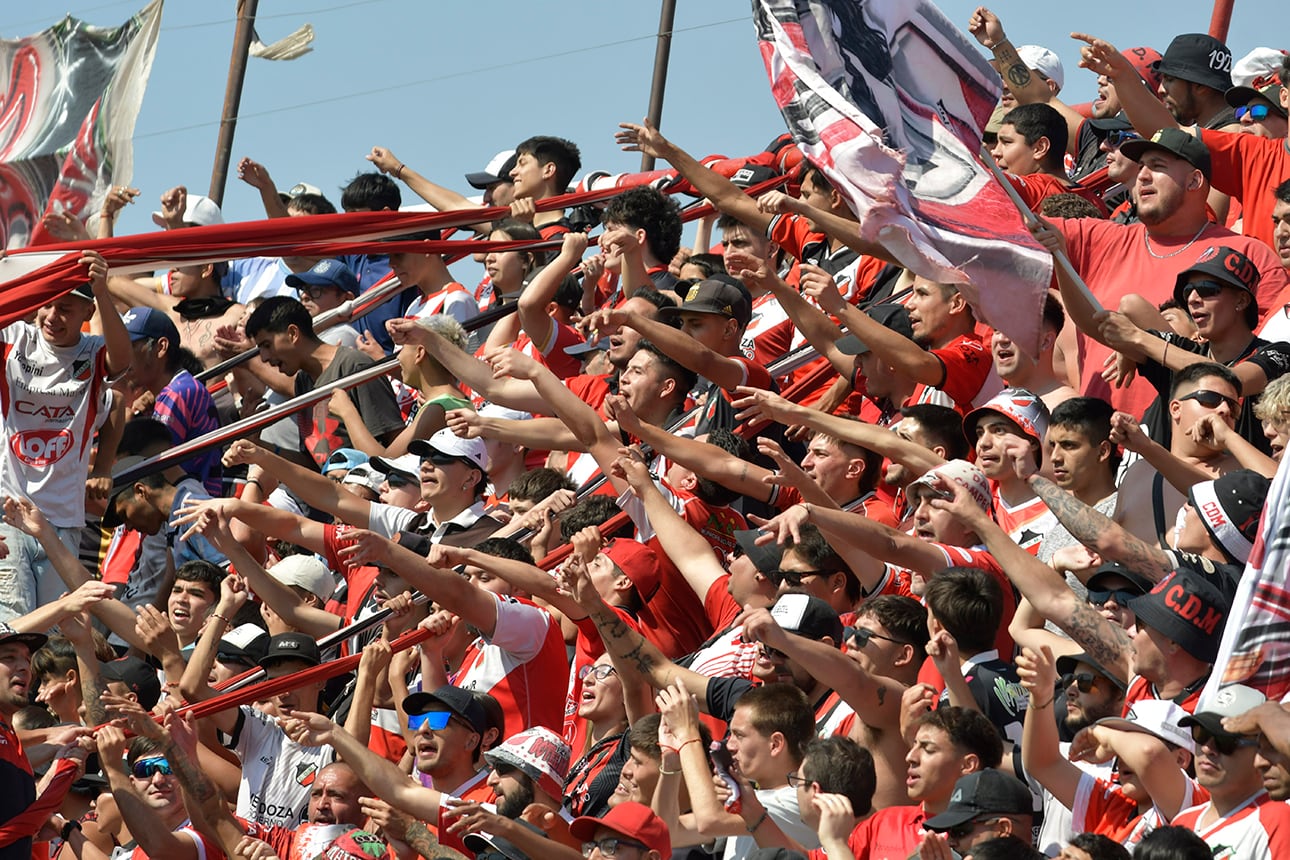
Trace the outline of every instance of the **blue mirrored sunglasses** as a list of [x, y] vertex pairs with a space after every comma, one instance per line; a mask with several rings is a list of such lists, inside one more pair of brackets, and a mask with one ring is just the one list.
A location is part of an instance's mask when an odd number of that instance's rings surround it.
[[410, 731], [417, 731], [424, 727], [432, 731], [444, 730], [454, 715], [448, 711], [430, 711], [421, 714], [408, 716], [408, 726]]

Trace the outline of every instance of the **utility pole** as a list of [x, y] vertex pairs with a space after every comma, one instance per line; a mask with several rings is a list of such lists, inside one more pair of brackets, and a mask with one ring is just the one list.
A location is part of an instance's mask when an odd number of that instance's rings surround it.
[[[656, 128], [660, 125], [669, 61], [676, 0], [662, 0], [660, 20], [652, 82], [647, 117]], [[642, 153], [641, 172], [654, 171], [655, 159], [651, 156]]]
[[225, 97], [209, 193], [211, 199], [221, 206], [230, 163], [234, 136], [247, 63], [257, 9], [258, 0], [239, 0], [234, 44], [231, 57]]

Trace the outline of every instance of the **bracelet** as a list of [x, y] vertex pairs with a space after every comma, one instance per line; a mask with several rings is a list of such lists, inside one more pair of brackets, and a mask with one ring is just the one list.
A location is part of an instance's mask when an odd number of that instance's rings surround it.
[[663, 775], [676, 775], [682, 773], [682, 770], [679, 768], [675, 770], [666, 770], [660, 766], [660, 773]]
[[78, 820], [66, 820], [60, 832], [60, 838], [63, 842], [67, 841], [72, 831], [82, 831], [82, 826]]
[[746, 831], [750, 834], [755, 833], [758, 828], [768, 819], [769, 815], [768, 811], [764, 810], [763, 811], [762, 815], [758, 818], [756, 822], [750, 825], [746, 826]]
[[1029, 707], [1030, 710], [1042, 710], [1052, 705], [1055, 700], [1055, 693], [1048, 701], [1040, 705], [1030, 704]]
[[258, 487], [262, 490], [264, 489], [263, 485], [257, 480], [259, 479], [251, 478], [244, 481], [244, 485], [254, 485]]
[[695, 743], [700, 743], [702, 739], [698, 738], [693, 738], [682, 743], [676, 750], [677, 754], [678, 753], [690, 744]]
[[679, 753], [679, 748], [673, 747], [666, 745], [660, 745], [660, 750], [664, 752], [669, 752], [674, 754]]
[[212, 612], [211, 616], [220, 620], [224, 622], [224, 624], [230, 628], [234, 626], [232, 621], [220, 614], [216, 612]]
[[400, 163], [393, 173], [395, 180], [401, 180], [401, 175], [405, 166], [403, 163]]

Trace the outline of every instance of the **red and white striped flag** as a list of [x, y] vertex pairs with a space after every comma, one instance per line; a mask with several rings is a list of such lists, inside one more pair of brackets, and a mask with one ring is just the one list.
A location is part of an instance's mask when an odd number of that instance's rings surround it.
[[1035, 355], [1039, 350], [1043, 301], [1051, 276], [1051, 256], [1031, 238], [1012, 202], [977, 159], [984, 127], [1000, 95], [1000, 78], [958, 28], [928, 0], [754, 0], [755, 22], [774, 97], [797, 144], [845, 196], [860, 219], [862, 237], [882, 243], [907, 269], [938, 282], [957, 284], [983, 321], [1001, 330]]

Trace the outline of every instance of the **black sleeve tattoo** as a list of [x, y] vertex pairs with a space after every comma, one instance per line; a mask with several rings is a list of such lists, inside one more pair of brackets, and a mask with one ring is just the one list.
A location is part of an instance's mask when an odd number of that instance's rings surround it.
[[454, 849], [441, 845], [436, 837], [430, 833], [427, 827], [423, 822], [414, 820], [408, 826], [406, 836], [404, 841], [425, 860], [469, 860], [464, 855]]
[[[1048, 479], [1036, 476], [1029, 481], [1031, 487], [1073, 537], [1092, 549], [1096, 549], [1105, 559], [1119, 563], [1154, 580], [1158, 580], [1163, 573], [1173, 569], [1163, 551], [1140, 539], [1094, 508], [1086, 504]], [[1112, 539], [1119, 545], [1110, 553]]]
[[[1084, 648], [1086, 653], [1109, 670], [1122, 664], [1133, 651], [1132, 644], [1126, 631], [1117, 625], [1111, 623], [1089, 603], [1077, 602], [1064, 624], [1058, 623], [1077, 642]], [[1128, 677], [1119, 679], [1127, 683]]]

